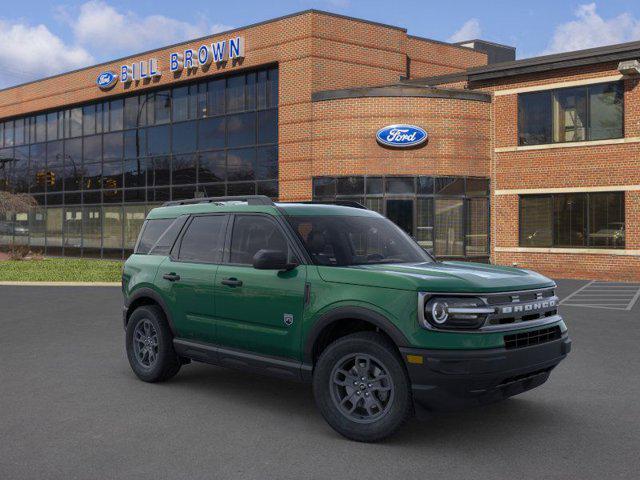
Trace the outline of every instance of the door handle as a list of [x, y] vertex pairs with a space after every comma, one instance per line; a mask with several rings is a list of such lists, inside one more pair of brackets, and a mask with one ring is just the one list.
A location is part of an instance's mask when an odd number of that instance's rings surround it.
[[224, 285], [232, 287], [237, 287], [242, 286], [243, 282], [233, 277], [230, 278], [222, 279], [221, 283]]
[[181, 277], [174, 272], [170, 272], [172, 273], [167, 273], [163, 275], [163, 279], [165, 279], [172, 282], [175, 281], [179, 281]]

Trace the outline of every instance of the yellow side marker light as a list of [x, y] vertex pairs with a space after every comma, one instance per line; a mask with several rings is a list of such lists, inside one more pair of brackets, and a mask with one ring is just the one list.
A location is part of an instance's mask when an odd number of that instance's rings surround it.
[[415, 364], [423, 364], [424, 362], [423, 356], [419, 355], [407, 355], [407, 359], [408, 363]]

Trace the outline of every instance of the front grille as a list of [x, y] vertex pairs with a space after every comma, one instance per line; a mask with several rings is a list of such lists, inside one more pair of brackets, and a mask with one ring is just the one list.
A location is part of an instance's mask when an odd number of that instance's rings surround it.
[[508, 349], [512, 349], [526, 347], [549, 342], [561, 338], [561, 331], [559, 326], [554, 326], [554, 327], [508, 335], [504, 336], [505, 348]]
[[558, 300], [553, 289], [541, 289], [529, 291], [509, 293], [491, 294], [487, 295], [486, 300], [487, 304], [495, 308], [495, 312], [487, 316], [486, 325], [503, 325], [538, 320], [558, 314], [557, 310]]

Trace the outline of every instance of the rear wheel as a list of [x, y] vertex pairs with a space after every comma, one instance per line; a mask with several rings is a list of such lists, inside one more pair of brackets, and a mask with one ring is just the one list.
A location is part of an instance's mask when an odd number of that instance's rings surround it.
[[335, 430], [344, 436], [353, 440], [368, 442], [378, 441], [394, 433], [409, 418], [413, 411], [409, 380], [402, 361], [389, 341], [380, 334], [372, 332], [360, 332], [343, 337], [329, 345], [320, 357], [315, 367], [313, 383], [315, 399], [324, 418]]
[[147, 305], [138, 308], [132, 313], [127, 324], [126, 339], [127, 356], [131, 367], [135, 374], [142, 380], [148, 382], [157, 382], [166, 380], [177, 374], [181, 366], [180, 360], [173, 347], [172, 335], [164, 314], [159, 307], [152, 305]]

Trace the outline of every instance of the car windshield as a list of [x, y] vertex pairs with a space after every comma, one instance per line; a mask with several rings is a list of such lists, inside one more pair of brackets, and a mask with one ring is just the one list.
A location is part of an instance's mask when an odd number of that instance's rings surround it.
[[326, 216], [289, 216], [288, 220], [300, 237], [315, 264], [327, 266], [346, 266], [391, 263], [410, 263], [433, 262], [433, 259], [402, 230], [386, 218], [370, 216], [350, 216], [328, 215]]

